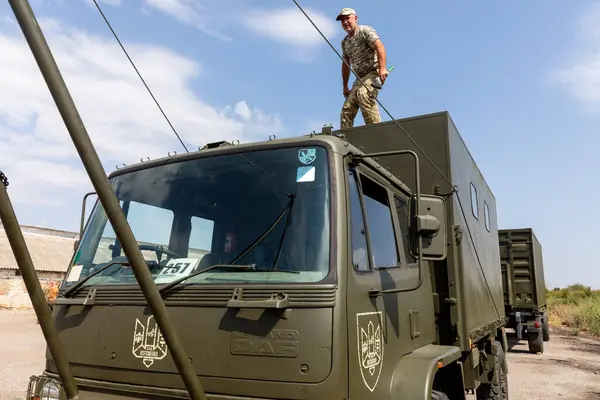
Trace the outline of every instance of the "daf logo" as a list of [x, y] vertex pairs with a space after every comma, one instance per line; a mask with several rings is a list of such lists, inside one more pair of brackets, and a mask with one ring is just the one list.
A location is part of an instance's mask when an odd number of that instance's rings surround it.
[[134, 329], [132, 353], [135, 357], [142, 360], [142, 362], [148, 369], [157, 360], [162, 360], [167, 354], [168, 349], [164, 339], [153, 316], [152, 315], [147, 317], [144, 325], [137, 317], [136, 320]]

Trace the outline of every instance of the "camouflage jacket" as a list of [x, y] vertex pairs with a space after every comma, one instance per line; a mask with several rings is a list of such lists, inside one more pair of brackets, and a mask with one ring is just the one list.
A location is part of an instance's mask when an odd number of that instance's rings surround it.
[[364, 25], [359, 25], [356, 33], [352, 36], [348, 35], [341, 41], [342, 55], [348, 61], [358, 76], [362, 77], [373, 70], [377, 71], [379, 67], [377, 53], [373, 46], [375, 42], [379, 37], [374, 28]]

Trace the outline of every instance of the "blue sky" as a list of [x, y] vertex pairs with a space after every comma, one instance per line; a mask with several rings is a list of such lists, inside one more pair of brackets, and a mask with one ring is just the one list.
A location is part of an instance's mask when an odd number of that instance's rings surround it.
[[[598, 244], [600, 218], [591, 201], [600, 196], [597, 181], [600, 113], [600, 2], [531, 1], [494, 3], [475, 1], [365, 2], [304, 0], [300, 2], [338, 50], [343, 34], [334, 17], [341, 7], [355, 7], [360, 23], [374, 26], [385, 44], [389, 63], [396, 66], [379, 98], [396, 119], [448, 109], [496, 197], [500, 228], [533, 227], [543, 246], [547, 285], [551, 287], [580, 282], [600, 288], [599, 263], [587, 254]], [[179, 133], [192, 149], [212, 140], [254, 140], [308, 133], [328, 122], [339, 128], [339, 110], [343, 100], [339, 59], [291, 1], [217, 0], [102, 0], [101, 6]], [[108, 173], [119, 163], [133, 163], [146, 156], [153, 158], [182, 149], [90, 0], [30, 0]], [[92, 188], [7, 2], [1, 2], [0, 13], [0, 168], [9, 176], [11, 197], [21, 223], [70, 230], [78, 228], [80, 198]]]

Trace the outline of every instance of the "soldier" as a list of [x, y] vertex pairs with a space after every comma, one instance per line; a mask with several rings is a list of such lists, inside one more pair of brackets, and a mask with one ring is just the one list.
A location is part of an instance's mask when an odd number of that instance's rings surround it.
[[[343, 8], [335, 20], [341, 21], [342, 27], [347, 33], [341, 43], [343, 57], [345, 62], [342, 63], [343, 94], [346, 99], [341, 109], [341, 128], [352, 127], [359, 108], [366, 124], [379, 123], [380, 119], [379, 109], [376, 100], [379, 90], [370, 85], [378, 76], [384, 83], [388, 73], [386, 66], [386, 52], [383, 44], [373, 27], [357, 24], [358, 18], [354, 9], [350, 8]], [[351, 89], [348, 88], [348, 82], [351, 72], [348, 64], [353, 67], [354, 71], [364, 82], [365, 86], [356, 78]]]

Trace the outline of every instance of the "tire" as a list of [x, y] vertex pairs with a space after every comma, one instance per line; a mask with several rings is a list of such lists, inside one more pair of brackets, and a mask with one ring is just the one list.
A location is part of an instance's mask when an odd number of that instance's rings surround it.
[[527, 334], [529, 350], [532, 353], [538, 353], [542, 354], [544, 351], [543, 332], [528, 332]]
[[549, 324], [548, 319], [548, 315], [546, 314], [544, 314], [542, 320], [542, 326], [543, 340], [544, 342], [548, 342], [550, 339]]
[[506, 370], [504, 368], [504, 360], [505, 356], [501, 344], [497, 342], [495, 343], [497, 354], [495, 365], [495, 369], [500, 373], [498, 385], [490, 384], [481, 384], [476, 391], [476, 396], [477, 400], [508, 400], [508, 383]]
[[439, 391], [433, 390], [431, 396], [431, 400], [449, 400], [449, 397], [444, 393]]

